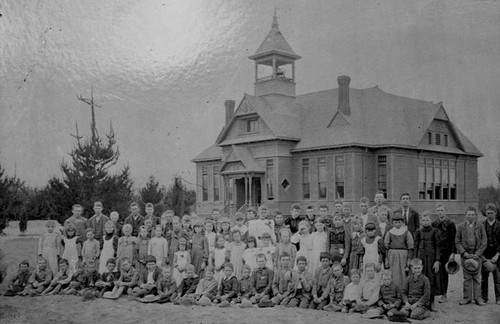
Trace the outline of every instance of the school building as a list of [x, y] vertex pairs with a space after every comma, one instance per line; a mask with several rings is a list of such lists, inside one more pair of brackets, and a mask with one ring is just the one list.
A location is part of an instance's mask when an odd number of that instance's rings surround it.
[[451, 214], [462, 214], [468, 205], [478, 206], [478, 159], [482, 154], [453, 123], [442, 104], [394, 95], [384, 91], [377, 86], [365, 89], [351, 88], [349, 76], [338, 76], [338, 88], [299, 95], [295, 92], [296, 81], [295, 64], [301, 57], [294, 52], [279, 30], [276, 14], [270, 31], [255, 53], [249, 57], [255, 64], [254, 95], [245, 94], [237, 106], [233, 100], [225, 100], [225, 125], [215, 142], [192, 160], [196, 165], [197, 178], [197, 214], [209, 215], [214, 207], [229, 215], [251, 206], [256, 207], [264, 203], [271, 211], [280, 210], [288, 215], [292, 203], [299, 202], [302, 206], [327, 204], [331, 210], [336, 199], [351, 202], [356, 212], [360, 197], [367, 196], [371, 201], [378, 190], [384, 191], [390, 207], [398, 207], [400, 194], [407, 191], [411, 194], [413, 205], [418, 211], [429, 210], [434, 212], [436, 203], [443, 203]]

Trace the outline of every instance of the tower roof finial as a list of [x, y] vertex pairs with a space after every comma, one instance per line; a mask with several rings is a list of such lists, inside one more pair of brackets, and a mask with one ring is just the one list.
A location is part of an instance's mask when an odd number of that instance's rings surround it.
[[278, 28], [277, 12], [277, 8], [275, 3], [274, 8], [274, 12], [273, 19], [272, 28]]

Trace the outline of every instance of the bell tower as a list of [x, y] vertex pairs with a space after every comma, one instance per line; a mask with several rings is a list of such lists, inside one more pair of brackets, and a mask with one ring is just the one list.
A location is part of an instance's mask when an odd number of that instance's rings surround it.
[[248, 58], [255, 61], [255, 96], [263, 96], [273, 94], [295, 97], [295, 61], [302, 58], [294, 52], [279, 30], [277, 16], [275, 7], [271, 29], [266, 37], [260, 45], [255, 54]]

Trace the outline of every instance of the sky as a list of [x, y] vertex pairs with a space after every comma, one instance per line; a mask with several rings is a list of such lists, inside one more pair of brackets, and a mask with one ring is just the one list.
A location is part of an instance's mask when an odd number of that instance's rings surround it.
[[391, 1], [207, 0], [146, 1], [118, 0], [55, 1], [3, 0], [0, 5], [0, 162], [8, 173], [17, 175], [33, 186], [43, 186], [51, 176], [61, 176], [59, 163], [70, 160], [68, 154], [74, 144], [75, 121], [82, 135], [89, 135], [90, 110], [76, 96], [89, 97], [92, 86], [97, 105], [97, 125], [102, 136], [112, 123], [121, 154], [113, 173], [128, 163], [136, 186], [143, 186], [151, 174], [168, 186], [176, 174], [191, 182], [195, 182], [195, 166], [190, 160], [214, 142], [224, 123], [224, 100], [233, 99], [238, 103], [245, 93], [253, 94], [254, 65], [248, 56], [253, 54], [270, 29], [275, 5], [281, 32], [301, 59], [296, 64], [297, 94], [336, 88], [338, 75], [350, 75], [352, 88], [368, 88], [377, 85], [386, 92], [433, 102], [442, 102], [451, 119], [485, 156], [479, 159], [479, 182], [481, 186], [498, 184], [494, 173], [499, 169], [500, 136], [500, 1]]

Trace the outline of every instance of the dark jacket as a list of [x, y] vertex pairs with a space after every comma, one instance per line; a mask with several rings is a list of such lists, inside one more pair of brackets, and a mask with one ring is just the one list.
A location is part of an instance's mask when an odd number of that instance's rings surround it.
[[[138, 285], [144, 284], [147, 283], [148, 279], [148, 269], [145, 269], [141, 271], [139, 276]], [[155, 283], [156, 284], [162, 277], [162, 269], [161, 271], [160, 267], [156, 266], [154, 271], [153, 274], [153, 280]]]
[[182, 297], [189, 294], [194, 294], [196, 290], [197, 286], [199, 282], [199, 277], [194, 277], [192, 278], [184, 278], [177, 289], [178, 297]]
[[265, 295], [270, 295], [273, 279], [273, 275], [274, 275], [273, 271], [266, 267], [262, 269], [258, 268], [254, 271], [252, 275], [253, 285], [255, 289], [256, 293], [262, 293]]
[[481, 257], [487, 245], [487, 239], [486, 235], [485, 226], [477, 221], [475, 221], [474, 225], [475, 245], [471, 246], [468, 240], [468, 234], [466, 226], [468, 226], [467, 222], [464, 222], [458, 225], [456, 238], [455, 240], [457, 251], [461, 256], [466, 252], [473, 254], [475, 254], [479, 257]]
[[486, 248], [484, 252], [484, 256], [486, 259], [490, 259], [496, 255], [496, 253], [500, 253], [500, 222], [496, 219], [492, 227], [486, 219], [483, 224], [484, 224], [486, 234], [487, 238], [487, 244]]
[[421, 274], [418, 278], [411, 274], [406, 280], [403, 287], [402, 292], [403, 303], [409, 302], [411, 304], [418, 303], [419, 306], [429, 307], [430, 303], [430, 291], [431, 291], [429, 279], [425, 275]]
[[451, 254], [452, 253], [456, 253], [456, 246], [455, 242], [456, 232], [456, 228], [455, 224], [451, 221], [447, 219], [441, 221], [438, 219], [431, 224], [438, 232], [437, 239], [438, 237], [438, 244], [440, 248], [440, 260], [444, 261], [446, 262]]
[[126, 224], [130, 224], [132, 227], [132, 236], [138, 237], [139, 232], [140, 228], [144, 223], [144, 217], [140, 215], [138, 215], [137, 219], [134, 219], [132, 215], [129, 215], [124, 221], [124, 225]]
[[402, 208], [398, 208], [398, 209], [394, 211], [394, 213], [399, 212], [403, 215], [404, 220], [404, 224], [405, 224], [412, 235], [414, 238], [415, 232], [418, 228], [419, 230], [420, 224], [420, 217], [418, 212], [411, 207], [409, 207], [408, 214], [408, 220], [405, 219]]
[[226, 278], [222, 279], [219, 285], [218, 291], [218, 295], [222, 296], [226, 296], [228, 298], [234, 298], [238, 296], [239, 289], [239, 281], [234, 275], [229, 278]]

